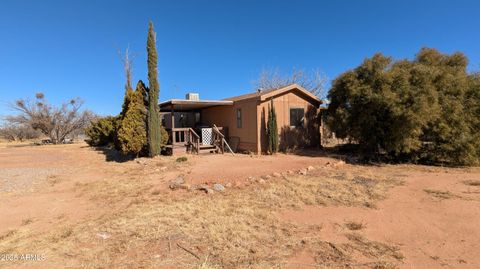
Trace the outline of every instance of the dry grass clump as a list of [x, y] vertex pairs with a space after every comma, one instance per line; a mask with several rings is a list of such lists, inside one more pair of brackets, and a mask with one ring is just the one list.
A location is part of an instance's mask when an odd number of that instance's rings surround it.
[[383, 260], [392, 258], [398, 261], [403, 261], [404, 257], [400, 250], [397, 246], [388, 245], [383, 243], [369, 240], [359, 234], [353, 233], [355, 234], [348, 234], [347, 237], [353, 244], [349, 244], [356, 250], [366, 256]]
[[480, 186], [480, 180], [467, 180], [463, 181], [464, 184], [470, 186]]
[[425, 192], [430, 195], [441, 200], [456, 198], [460, 197], [459, 196], [449, 191], [444, 191], [428, 189], [424, 189]]
[[348, 222], [346, 222], [345, 225], [348, 229], [353, 231], [360, 230], [365, 228], [365, 224], [360, 222], [350, 221]]
[[[350, 242], [346, 243], [335, 244], [330, 242], [323, 241], [317, 238], [310, 241], [310, 249], [314, 250], [315, 258], [318, 268], [393, 268], [397, 268], [399, 263], [403, 261], [404, 257], [397, 246], [390, 245], [379, 242], [369, 240], [358, 234], [347, 234], [346, 236]], [[362, 263], [360, 263], [355, 259], [362, 255]]]
[[270, 206], [281, 207], [296, 207], [304, 205], [335, 205], [358, 206], [374, 207], [376, 201], [385, 198], [386, 192], [389, 188], [402, 184], [402, 181], [394, 179], [374, 179], [370, 178], [345, 175], [327, 175], [318, 173], [313, 175], [305, 177], [287, 178], [283, 181], [270, 184], [269, 188], [263, 189], [255, 194], [255, 197], [269, 201]]
[[78, 193], [107, 204], [118, 204], [127, 199], [132, 200], [121, 209], [117, 209], [97, 219], [79, 224], [73, 227], [68, 226], [41, 237], [31, 234], [9, 235], [7, 241], [0, 241], [0, 253], [7, 248], [12, 248], [19, 252], [34, 249], [38, 252], [45, 253], [55, 262], [71, 267], [94, 268], [155, 268], [174, 265], [180, 268], [262, 268], [283, 267], [290, 256], [308, 241], [315, 246], [317, 263], [337, 268], [347, 267], [353, 264], [351, 253], [356, 251], [374, 258], [375, 262], [399, 256], [398, 250], [363, 238], [351, 239], [352, 243], [347, 245], [338, 245], [322, 241], [315, 229], [279, 220], [276, 213], [283, 209], [308, 205], [330, 205], [367, 206], [384, 197], [387, 190], [393, 186], [398, 185], [399, 181], [388, 179], [372, 179], [368, 177], [334, 177], [328, 175], [303, 176], [287, 177], [261, 185], [253, 185], [243, 189], [229, 189], [222, 195], [208, 195], [198, 192], [180, 194], [169, 192], [152, 195], [151, 185], [139, 180], [98, 181], [86, 184], [77, 184]]
[[138, 198], [143, 197], [146, 193], [150, 193], [152, 186], [151, 184], [148, 184], [141, 180], [132, 178], [131, 179], [109, 180], [96, 181], [87, 183], [82, 183], [76, 182], [75, 187], [79, 195], [88, 195], [90, 199], [104, 202], [109, 202], [112, 206], [115, 202], [124, 201], [127, 199]]

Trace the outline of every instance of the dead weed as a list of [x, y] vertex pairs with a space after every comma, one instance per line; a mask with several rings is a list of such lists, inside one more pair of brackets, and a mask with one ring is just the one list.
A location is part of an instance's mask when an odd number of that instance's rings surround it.
[[466, 180], [462, 182], [464, 183], [464, 184], [469, 186], [473, 186], [480, 187], [480, 180]]
[[443, 200], [455, 198], [459, 198], [459, 196], [449, 191], [444, 191], [428, 189], [424, 189], [425, 192], [430, 195], [441, 200]]

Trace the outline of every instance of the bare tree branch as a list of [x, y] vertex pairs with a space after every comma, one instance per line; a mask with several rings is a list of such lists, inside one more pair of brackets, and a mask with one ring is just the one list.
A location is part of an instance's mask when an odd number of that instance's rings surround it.
[[7, 116], [6, 121], [10, 123], [24, 126], [28, 126], [35, 130], [39, 131], [50, 138], [54, 144], [65, 142], [66, 137], [77, 132], [85, 127], [93, 117], [93, 113], [89, 111], [81, 111], [83, 101], [78, 98], [73, 99], [68, 102], [64, 103], [59, 107], [55, 107], [49, 104], [45, 99], [43, 93], [37, 93], [34, 101], [27, 99], [20, 99], [10, 106], [20, 114], [13, 116]]
[[285, 75], [280, 73], [279, 68], [268, 68], [262, 70], [257, 80], [253, 82], [254, 86], [258, 89], [276, 89], [284, 87], [295, 83], [298, 84], [314, 94], [319, 97], [323, 97], [325, 93], [325, 89], [328, 79], [325, 74], [320, 71], [319, 69], [315, 69], [309, 72], [302, 69], [293, 68], [291, 73]]

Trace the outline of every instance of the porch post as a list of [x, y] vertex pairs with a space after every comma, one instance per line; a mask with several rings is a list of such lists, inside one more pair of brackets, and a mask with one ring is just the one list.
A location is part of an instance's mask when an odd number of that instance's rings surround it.
[[171, 105], [171, 130], [172, 146], [176, 143], [176, 141], [174, 129], [174, 107], [172, 103]]

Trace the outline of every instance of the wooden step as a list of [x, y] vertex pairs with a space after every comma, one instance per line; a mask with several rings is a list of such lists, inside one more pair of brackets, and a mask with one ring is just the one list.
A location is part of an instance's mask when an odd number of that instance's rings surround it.
[[199, 149], [201, 150], [212, 149], [216, 149], [216, 146], [212, 145], [199, 145]]

